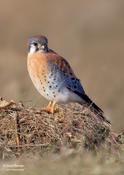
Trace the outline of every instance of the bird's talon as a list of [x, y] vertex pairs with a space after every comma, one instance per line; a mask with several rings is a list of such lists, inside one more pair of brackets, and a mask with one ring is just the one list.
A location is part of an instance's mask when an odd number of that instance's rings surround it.
[[46, 112], [50, 114], [51, 113], [52, 115], [55, 111], [53, 109], [49, 108], [45, 108], [41, 109], [41, 111]]

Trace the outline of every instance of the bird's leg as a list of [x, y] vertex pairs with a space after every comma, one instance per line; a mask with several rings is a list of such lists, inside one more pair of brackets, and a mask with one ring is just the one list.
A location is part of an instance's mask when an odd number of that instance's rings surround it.
[[48, 112], [53, 114], [55, 111], [55, 106], [56, 102], [54, 101], [53, 101], [50, 106], [49, 110], [50, 111]]
[[53, 114], [55, 110], [54, 111], [56, 102], [54, 101], [50, 101], [45, 109], [41, 109], [46, 112], [51, 113]]
[[52, 104], [52, 101], [50, 101], [47, 106], [45, 110], [46, 110], [48, 113]]
[[52, 114], [54, 113], [54, 109], [56, 102], [52, 101], [50, 101], [45, 111], [49, 113], [53, 113]]
[[42, 110], [42, 111], [49, 112], [52, 104], [52, 101], [49, 101], [49, 102], [46, 108], [45, 106]]

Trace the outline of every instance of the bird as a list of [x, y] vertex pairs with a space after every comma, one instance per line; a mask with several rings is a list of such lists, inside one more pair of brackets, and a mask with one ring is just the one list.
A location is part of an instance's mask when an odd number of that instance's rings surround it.
[[46, 108], [44, 109], [46, 112], [54, 114], [55, 112], [55, 106], [57, 102], [59, 104], [64, 103], [75, 102], [80, 104], [89, 106], [91, 110], [92, 111], [100, 116], [109, 123], [111, 123], [106, 119], [105, 119], [103, 110], [99, 107], [89, 98], [84, 89], [81, 83], [80, 79], [78, 79], [70, 65], [66, 59], [61, 56], [53, 50], [48, 47], [48, 40], [46, 36], [42, 35], [34, 35], [36, 36], [31, 36], [28, 40], [28, 47], [27, 66], [29, 74], [29, 75], [35, 87], [42, 96], [46, 98], [49, 102]]

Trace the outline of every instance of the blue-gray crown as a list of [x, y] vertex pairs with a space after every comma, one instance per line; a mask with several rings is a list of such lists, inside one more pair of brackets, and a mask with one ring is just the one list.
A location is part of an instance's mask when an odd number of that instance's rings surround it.
[[28, 41], [29, 45], [33, 43], [40, 43], [42, 45], [47, 45], [48, 44], [48, 40], [47, 37], [46, 37], [42, 35], [38, 35], [30, 37]]

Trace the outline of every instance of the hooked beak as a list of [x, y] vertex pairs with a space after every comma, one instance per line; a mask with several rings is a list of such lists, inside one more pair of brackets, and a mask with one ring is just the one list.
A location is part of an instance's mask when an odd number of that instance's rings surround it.
[[38, 44], [38, 49], [40, 49], [44, 50], [45, 48], [45, 46], [40, 44]]

